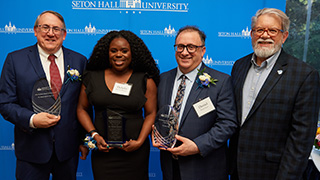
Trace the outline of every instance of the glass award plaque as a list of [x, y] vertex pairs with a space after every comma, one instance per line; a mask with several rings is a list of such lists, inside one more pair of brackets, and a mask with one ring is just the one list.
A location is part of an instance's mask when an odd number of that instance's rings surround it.
[[[50, 87], [46, 78], [42, 78], [35, 82], [32, 93], [32, 103], [33, 109], [35, 113], [39, 113], [44, 112], [58, 116], [59, 114], [60, 116], [61, 108], [61, 100], [59, 92], [57, 92], [57, 88], [53, 85]], [[56, 94], [57, 98], [54, 97], [54, 94]]]
[[125, 144], [126, 138], [125, 129], [125, 125], [126, 119], [121, 114], [116, 112], [109, 109], [107, 109], [107, 110], [103, 112], [103, 117], [105, 128], [104, 126], [105, 131], [104, 134], [104, 138], [107, 144], [111, 147], [121, 147], [124, 142]]
[[175, 135], [179, 134], [178, 133], [178, 125], [179, 127], [178, 120], [178, 115], [177, 113], [172, 106], [168, 105], [166, 105], [159, 110], [156, 116], [154, 127], [154, 140], [155, 142], [160, 144], [161, 147], [166, 148], [171, 148], [175, 146], [176, 140]]

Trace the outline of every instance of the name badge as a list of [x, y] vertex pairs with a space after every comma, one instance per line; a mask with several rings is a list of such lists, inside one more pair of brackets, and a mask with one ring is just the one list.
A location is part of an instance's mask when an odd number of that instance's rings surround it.
[[215, 110], [215, 108], [210, 98], [211, 97], [208, 97], [194, 104], [193, 105], [194, 108], [199, 118], [200, 117], [201, 117], [206, 114], [214, 110]]
[[132, 84], [122, 83], [117, 83], [117, 81], [114, 85], [112, 92], [114, 94], [122, 95], [125, 96], [129, 96], [130, 92], [131, 92]]

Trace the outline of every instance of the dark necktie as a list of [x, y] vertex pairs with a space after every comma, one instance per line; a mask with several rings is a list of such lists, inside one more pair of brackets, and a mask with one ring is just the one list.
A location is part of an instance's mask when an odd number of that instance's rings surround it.
[[48, 59], [51, 61], [50, 66], [50, 82], [52, 91], [55, 98], [56, 100], [58, 96], [62, 85], [61, 79], [60, 75], [59, 70], [55, 62], [55, 55], [49, 55]]
[[186, 77], [185, 75], [182, 75], [180, 76], [181, 80], [180, 85], [179, 85], [176, 97], [174, 102], [173, 107], [176, 111], [178, 116], [179, 116], [182, 103], [185, 91], [186, 85], [186, 81], [185, 83]]
[[[175, 109], [178, 119], [179, 117], [179, 116], [184, 95], [185, 93], [186, 84], [185, 79], [186, 81], [186, 76], [184, 75], [182, 75], [180, 76], [181, 80], [180, 85], [179, 85], [176, 97], [174, 102], [173, 107]], [[172, 158], [176, 160], [178, 159], [178, 156], [172, 154]], [[180, 129], [179, 128], [179, 123], [178, 121], [175, 127], [176, 130]], [[181, 143], [177, 143], [176, 142], [175, 147], [179, 146], [180, 145], [177, 145]], [[179, 172], [178, 174], [180, 174]]]

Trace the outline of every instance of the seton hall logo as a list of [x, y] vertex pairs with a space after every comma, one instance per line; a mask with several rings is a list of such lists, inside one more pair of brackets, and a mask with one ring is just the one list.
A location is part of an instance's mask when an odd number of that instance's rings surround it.
[[250, 38], [250, 34], [251, 30], [250, 31], [248, 27], [247, 26], [245, 30], [244, 28], [241, 32], [218, 32], [218, 37], [237, 37], [246, 38]]
[[17, 31], [17, 27], [16, 29], [15, 25], [11, 25], [11, 22], [9, 22], [9, 25], [5, 25], [5, 31], [8, 32], [13, 32]]
[[228, 66], [232, 66], [234, 63], [234, 61], [222, 60], [214, 60], [210, 57], [209, 56], [208, 54], [206, 57], [203, 57], [202, 62], [206, 64], [207, 66], [211, 67], [215, 65]]
[[8, 144], [7, 146], [3, 145], [0, 146], [0, 151], [14, 151], [15, 149], [15, 145], [13, 142], [10, 147]]
[[[97, 28], [93, 25], [90, 22], [89, 24], [85, 26], [86, 27], [80, 29], [78, 28], [67, 28], [66, 31], [69, 34], [79, 34], [92, 35], [101, 34], [105, 34], [111, 31], [116, 30], [118, 31], [118, 29], [101, 29]], [[28, 33], [32, 33], [33, 35], [34, 31], [33, 28], [20, 28], [13, 24], [13, 23], [10, 22], [3, 27], [5, 28], [0, 28], [0, 33], [13, 34], [22, 33], [26, 34]]]
[[141, 0], [129, 0], [131, 1], [127, 0], [120, 0], [120, 7], [131, 8], [141, 8]]
[[23, 28], [15, 27], [17, 26], [13, 24], [10, 22], [3, 27], [5, 28], [0, 28], [0, 33], [14, 34], [19, 33], [34, 33], [33, 28]]
[[162, 30], [140, 30], [140, 34], [143, 35], [157, 35], [170, 36], [174, 36], [176, 35], [176, 31], [173, 27], [172, 28], [170, 24], [169, 27], [166, 27]]
[[111, 31], [116, 30], [118, 31], [118, 29], [100, 29], [95, 27], [97, 26], [92, 25], [91, 22], [83, 28], [82, 29], [70, 28], [67, 29], [67, 33], [70, 34], [79, 34], [92, 35], [101, 34], [105, 34]]
[[96, 30], [95, 26], [91, 26], [91, 23], [89, 23], [89, 26], [85, 26], [85, 32], [90, 33], [95, 33], [96, 31]]
[[126, 11], [127, 14], [129, 10], [130, 11], [134, 11], [132, 12], [135, 13], [135, 11], [139, 11], [140, 14], [141, 12], [142, 11], [149, 11], [176, 12], [188, 12], [189, 8], [189, 4], [187, 3], [165, 2], [150, 2], [139, 0], [130, 0], [108, 1], [98, 1], [78, 0], [73, 0], [71, 3], [72, 9], [79, 10], [117, 10], [122, 11]]

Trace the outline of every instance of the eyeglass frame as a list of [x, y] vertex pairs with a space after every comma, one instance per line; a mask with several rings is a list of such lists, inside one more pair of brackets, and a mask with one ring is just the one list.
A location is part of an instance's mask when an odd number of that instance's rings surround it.
[[[48, 33], [51, 29], [54, 34], [58, 34], [62, 32], [63, 31], [67, 31], [63, 28], [61, 28], [57, 26], [54, 26], [52, 27], [46, 24], [41, 24], [43, 25], [37, 25], [37, 28], [38, 26], [43, 33]], [[43, 26], [48, 27], [47, 31], [44, 31]], [[59, 32], [56, 32], [57, 31]]]
[[[198, 45], [189, 44], [185, 45], [181, 44], [175, 44], [174, 47], [175, 51], [179, 53], [183, 52], [185, 48], [186, 49], [188, 49], [186, 50], [190, 53], [194, 53], [198, 50], [197, 49], [201, 47], [201, 48], [205, 46], [206, 45], [196, 46]], [[188, 46], [191, 47], [189, 46], [194, 46], [195, 47], [195, 51], [191, 52], [189, 50]], [[178, 51], [177, 48], [177, 46], [183, 46], [183, 47], [182, 51]]]
[[[256, 34], [254, 35], [260, 36], [264, 34], [266, 31], [268, 35], [272, 37], [274, 37], [278, 35], [280, 33], [278, 32], [284, 33], [284, 30], [277, 28], [253, 28], [253, 30], [252, 28], [253, 33], [257, 33], [257, 29], [263, 29], [263, 31], [260, 35]], [[273, 35], [269, 33], [270, 31], [270, 29], [273, 30], [277, 30], [277, 33]]]

